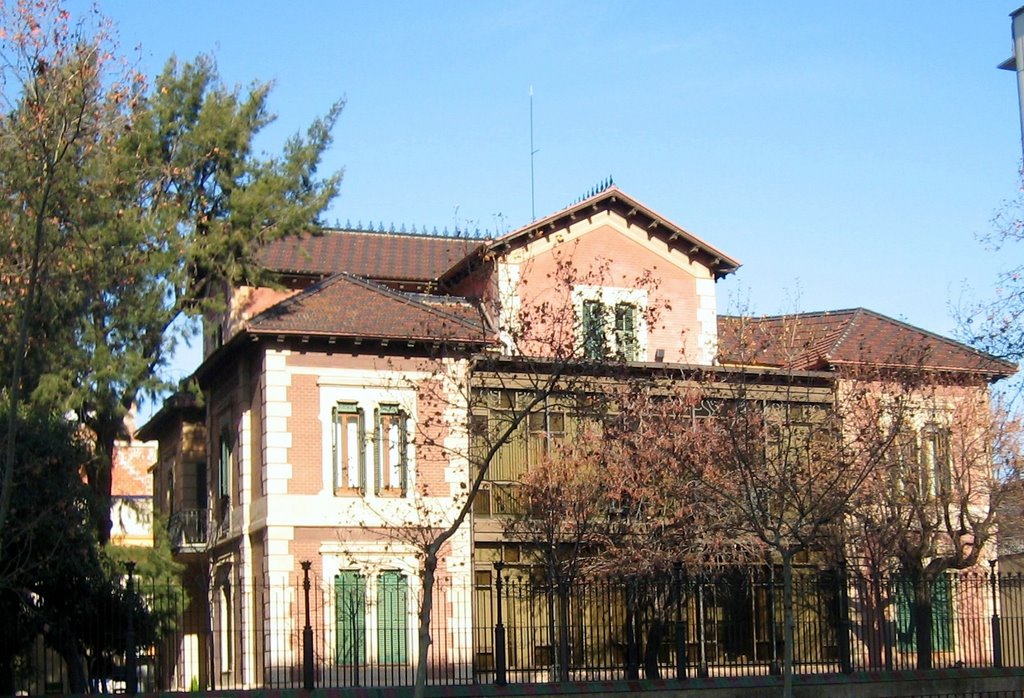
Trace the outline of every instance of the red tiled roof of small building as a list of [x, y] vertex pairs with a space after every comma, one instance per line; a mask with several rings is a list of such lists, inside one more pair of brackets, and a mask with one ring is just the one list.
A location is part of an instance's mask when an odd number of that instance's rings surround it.
[[114, 445], [111, 492], [112, 496], [151, 497], [153, 493], [153, 480], [149, 470], [155, 464], [157, 456], [157, 446], [155, 442], [119, 441]]
[[265, 268], [278, 273], [328, 276], [341, 272], [378, 280], [430, 282], [437, 278], [484, 243], [475, 239], [402, 233], [383, 233], [342, 230], [326, 230], [319, 234], [284, 237], [263, 246], [258, 253], [258, 259]]
[[341, 273], [330, 277], [275, 305], [253, 318], [246, 327], [250, 334], [293, 334], [378, 339], [425, 340], [452, 342], [484, 343], [492, 340], [480, 308], [463, 298], [399, 292], [349, 274]]
[[921, 367], [936, 370], [981, 374], [997, 377], [1009, 376], [1016, 371], [1016, 366], [963, 344], [865, 309], [858, 308], [781, 316], [749, 317], [720, 316], [718, 320], [720, 361], [727, 364], [772, 366], [802, 370], [833, 369], [843, 365], [869, 364], [893, 367]]

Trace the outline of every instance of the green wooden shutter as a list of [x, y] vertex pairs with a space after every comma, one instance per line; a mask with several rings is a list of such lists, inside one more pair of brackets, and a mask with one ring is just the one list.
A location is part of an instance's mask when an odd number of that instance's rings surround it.
[[382, 573], [378, 579], [377, 602], [378, 660], [383, 664], [405, 664], [408, 660], [408, 583], [406, 577], [398, 572], [391, 571]]
[[340, 427], [338, 409], [336, 404], [332, 409], [331, 425], [332, 435], [332, 459], [333, 481], [333, 491], [336, 492], [341, 486], [341, 481], [340, 470], [342, 466], [340, 462], [339, 445], [339, 431]]
[[366, 583], [364, 578], [355, 571], [344, 571], [335, 576], [336, 662], [341, 665], [364, 664], [366, 660], [365, 654], [366, 646], [365, 637]]
[[[932, 583], [932, 641], [933, 651], [949, 651], [953, 649], [953, 604], [951, 579], [949, 575], [942, 575]], [[895, 592], [896, 608], [896, 637], [898, 649], [902, 651], [912, 651], [916, 649], [916, 621], [913, 611], [914, 592], [912, 583], [907, 579], [901, 579], [896, 582]]]
[[905, 578], [896, 578], [894, 591], [896, 604], [895, 622], [896, 643], [899, 650], [904, 651], [912, 651], [916, 645], [914, 616], [912, 607], [913, 593], [913, 587], [911, 581]]
[[383, 432], [383, 426], [381, 420], [381, 412], [379, 408], [375, 408], [374, 413], [374, 424], [373, 449], [374, 491], [375, 495], [380, 495], [383, 477], [382, 468], [382, 458], [381, 453], [386, 444], [386, 438]]
[[401, 489], [402, 497], [408, 494], [409, 469], [408, 448], [408, 416], [405, 412], [399, 411], [399, 457], [400, 467]]
[[604, 308], [600, 301], [584, 301], [582, 308], [582, 328], [584, 357], [590, 359], [604, 359], [606, 352]]
[[361, 494], [365, 495], [367, 490], [366, 483], [366, 468], [365, 447], [366, 437], [365, 416], [363, 410], [359, 408], [358, 415], [358, 462], [358, 474], [359, 480], [358, 487]]
[[218, 493], [220, 497], [230, 499], [231, 495], [231, 446], [229, 437], [226, 430], [221, 434], [220, 441], [219, 474]]
[[942, 574], [934, 583], [932, 589], [932, 634], [933, 650], [938, 651], [948, 651], [953, 649], [953, 616], [952, 581], [950, 575]]
[[618, 358], [628, 361], [633, 361], [637, 359], [638, 347], [636, 327], [636, 306], [626, 303], [618, 303], [615, 308], [615, 329]]

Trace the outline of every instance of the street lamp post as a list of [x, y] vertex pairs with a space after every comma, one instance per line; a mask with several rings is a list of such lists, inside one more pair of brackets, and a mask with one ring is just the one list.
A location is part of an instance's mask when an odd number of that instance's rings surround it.
[[127, 561], [125, 565], [128, 573], [127, 582], [127, 625], [125, 642], [126, 646], [125, 667], [126, 694], [134, 696], [138, 693], [138, 682], [134, 624], [135, 597], [134, 586], [134, 573], [136, 566], [135, 561]]
[[503, 623], [502, 608], [502, 593], [503, 583], [501, 574], [505, 564], [497, 560], [493, 565], [496, 573], [497, 617], [497, 622], [494, 629], [495, 656], [496, 672], [495, 685], [503, 686], [507, 684], [506, 649], [505, 628]]
[[312, 561], [301, 561], [300, 565], [303, 572], [303, 586], [305, 605], [305, 623], [303, 631], [303, 686], [306, 691], [312, 691], [314, 687], [314, 660], [313, 633], [311, 625], [310, 606], [310, 590], [311, 586], [309, 575]]

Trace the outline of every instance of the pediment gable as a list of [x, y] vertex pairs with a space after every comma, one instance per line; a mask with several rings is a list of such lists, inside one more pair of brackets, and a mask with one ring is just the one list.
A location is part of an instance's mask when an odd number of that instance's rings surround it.
[[674, 223], [613, 185], [560, 211], [556, 212], [493, 240], [448, 271], [442, 278], [442, 282], [452, 282], [463, 276], [482, 259], [514, 256], [540, 243], [546, 243], [547, 248], [605, 224], [640, 242], [679, 266], [695, 263], [705, 267], [713, 278], [719, 279], [738, 270], [740, 262]]

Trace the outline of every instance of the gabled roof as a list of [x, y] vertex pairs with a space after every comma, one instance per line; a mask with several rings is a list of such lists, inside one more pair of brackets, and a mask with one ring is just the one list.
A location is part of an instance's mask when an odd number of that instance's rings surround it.
[[136, 430], [135, 437], [140, 440], [158, 440], [162, 432], [171, 425], [176, 424], [178, 420], [189, 423], [199, 423], [205, 418], [205, 410], [191, 393], [185, 392], [178, 392], [165, 399], [159, 411], [152, 415], [147, 422]]
[[863, 308], [778, 316], [750, 317], [720, 316], [718, 322], [720, 361], [730, 364], [772, 366], [804, 370], [834, 369], [845, 366], [872, 364], [887, 367], [921, 367], [934, 370], [979, 374], [994, 378], [1009, 376], [1016, 371], [1016, 366], [963, 344]]
[[342, 272], [377, 280], [427, 282], [434, 281], [455, 264], [483, 245], [482, 241], [474, 239], [402, 233], [384, 233], [343, 230], [325, 230], [321, 233], [281, 238], [265, 245], [258, 251], [258, 260], [268, 270], [284, 274], [327, 276]]
[[489, 253], [500, 254], [516, 246], [586, 219], [599, 212], [608, 211], [616, 212], [629, 222], [647, 230], [649, 235], [661, 237], [671, 248], [679, 250], [689, 258], [698, 260], [708, 267], [717, 279], [737, 270], [740, 262], [695, 236], [612, 185], [597, 193], [570, 206], [491, 241], [468, 258], [443, 275], [442, 280], [448, 280], [462, 274], [467, 265], [472, 265], [475, 258]]
[[399, 292], [347, 273], [338, 273], [269, 308], [250, 320], [245, 329], [251, 335], [292, 335], [367, 339], [475, 343], [488, 343], [492, 338], [479, 307], [463, 298]]

